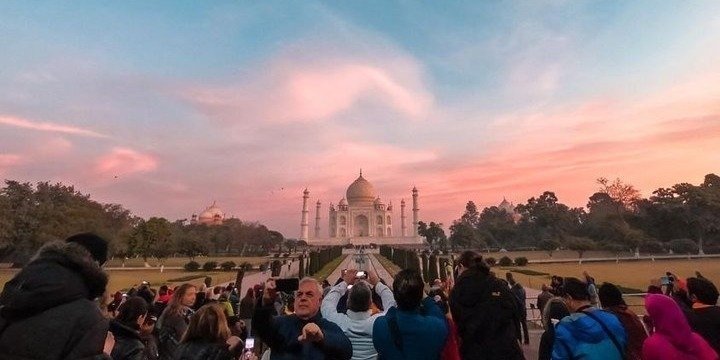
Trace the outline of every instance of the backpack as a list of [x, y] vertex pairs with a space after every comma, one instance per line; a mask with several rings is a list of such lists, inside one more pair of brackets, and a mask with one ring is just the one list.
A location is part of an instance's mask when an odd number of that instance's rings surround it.
[[470, 306], [465, 306], [463, 310], [464, 314], [463, 319], [457, 319], [458, 323], [462, 322], [466, 333], [461, 337], [465, 341], [474, 341], [473, 347], [478, 347], [490, 351], [507, 352], [510, 348], [521, 353], [516, 339], [519, 334], [519, 315], [516, 297], [510, 292], [507, 282], [488, 275], [484, 280], [486, 281], [476, 302]]

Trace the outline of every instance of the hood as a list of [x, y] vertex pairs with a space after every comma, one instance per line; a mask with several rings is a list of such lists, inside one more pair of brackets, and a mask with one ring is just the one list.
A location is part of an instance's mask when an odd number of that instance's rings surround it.
[[139, 331], [128, 326], [114, 319], [110, 323], [109, 327], [109, 331], [117, 338], [118, 337], [131, 338], [140, 340], [140, 335]]
[[[606, 333], [598, 322], [585, 314], [579, 313], [573, 313], [561, 320], [561, 324], [564, 324], [569, 330], [573, 337], [584, 343], [595, 344], [604, 341], [607, 337]], [[593, 314], [598, 316], [601, 320], [605, 320], [603, 314], [614, 315], [596, 310], [588, 310], [590, 311], [594, 311]]]
[[26, 266], [11, 280], [6, 284], [0, 297], [1, 313], [3, 317], [9, 320], [28, 317], [54, 307], [80, 299], [92, 300], [104, 294], [108, 280], [108, 276], [91, 258], [88, 252], [80, 245], [74, 243], [52, 242], [43, 246]]
[[470, 268], [462, 273], [458, 278], [453, 289], [454, 295], [454, 300], [460, 305], [466, 307], [471, 307], [481, 300], [488, 298], [488, 293], [490, 290], [490, 281], [494, 279], [487, 273], [481, 269], [475, 268]]
[[671, 298], [665, 295], [653, 294], [648, 294], [645, 299], [645, 304], [647, 311], [655, 326], [656, 332], [660, 334], [675, 347], [679, 349], [689, 350], [694, 343], [691, 329], [684, 314], [677, 303]]

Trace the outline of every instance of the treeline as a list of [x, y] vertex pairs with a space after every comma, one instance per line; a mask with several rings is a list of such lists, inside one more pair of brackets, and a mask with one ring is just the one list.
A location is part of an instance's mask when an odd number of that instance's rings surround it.
[[446, 237], [441, 224], [421, 222], [419, 231], [431, 245], [441, 248], [512, 249], [545, 249], [552, 257], [552, 252], [558, 249], [568, 249], [577, 251], [580, 257], [588, 250], [605, 250], [617, 253], [666, 253], [670, 251], [681, 254], [698, 253], [720, 253], [720, 177], [709, 173], [699, 185], [683, 183], [655, 190], [649, 198], [642, 198], [638, 190], [619, 179], [612, 181], [602, 178], [598, 179], [599, 190], [591, 195], [585, 208], [572, 208], [562, 203], [553, 192], [547, 191], [517, 206], [514, 214], [495, 206], [479, 211], [472, 201], [468, 202], [464, 214], [450, 225], [450, 237]]
[[23, 263], [41, 246], [46, 242], [63, 239], [78, 232], [94, 232], [109, 240], [111, 256], [122, 257], [163, 258], [176, 255], [192, 258], [199, 255], [216, 254], [263, 255], [272, 249], [292, 248], [299, 244], [293, 240], [286, 240], [281, 233], [271, 230], [258, 222], [247, 222], [236, 219], [227, 219], [222, 225], [210, 226], [198, 224], [187, 224], [183, 219], [172, 222], [164, 218], [155, 217], [145, 219], [135, 216], [128, 210], [117, 204], [105, 204], [92, 200], [89, 195], [80, 193], [72, 186], [42, 182], [35, 184], [6, 180], [0, 191], [0, 261]]

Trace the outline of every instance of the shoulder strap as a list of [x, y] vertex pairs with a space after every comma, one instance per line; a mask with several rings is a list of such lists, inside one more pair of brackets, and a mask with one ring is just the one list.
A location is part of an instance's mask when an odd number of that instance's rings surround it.
[[625, 359], [625, 353], [621, 347], [619, 342], [615, 336], [608, 328], [606, 324], [598, 317], [590, 311], [581, 311], [585, 314], [597, 322], [612, 341], [619, 353], [622, 359]]
[[399, 325], [397, 319], [397, 310], [395, 307], [391, 307], [386, 314], [386, 318], [387, 320], [391, 338], [393, 342], [400, 352], [403, 353], [403, 341], [400, 332]]

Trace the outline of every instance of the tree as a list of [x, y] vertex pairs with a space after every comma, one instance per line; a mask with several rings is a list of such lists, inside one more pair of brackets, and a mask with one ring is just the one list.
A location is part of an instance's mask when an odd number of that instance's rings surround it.
[[641, 198], [640, 193], [633, 185], [624, 182], [619, 178], [617, 178], [611, 182], [606, 178], [602, 177], [596, 180], [600, 187], [599, 192], [607, 194], [613, 201], [615, 205], [615, 210], [616, 214], [620, 214], [625, 211], [634, 211], [636, 204]]
[[581, 260], [586, 251], [593, 250], [597, 247], [597, 244], [592, 240], [588, 238], [584, 237], [580, 237], [570, 236], [566, 241], [566, 245], [568, 249], [578, 252], [578, 256]]
[[449, 240], [452, 248], [454, 249], [458, 247], [460, 248], [481, 247], [479, 246], [485, 242], [479, 239], [476, 229], [467, 223], [455, 220], [449, 229], [451, 233]]
[[145, 266], [149, 266], [147, 259], [154, 256], [161, 260], [167, 257], [173, 250], [171, 225], [167, 219], [163, 218], [152, 217], [146, 221], [141, 221], [128, 238], [128, 247], [134, 253], [142, 257], [145, 263]]
[[516, 231], [516, 226], [511, 214], [504, 210], [494, 206], [490, 207], [484, 208], [479, 217], [479, 222], [477, 227], [480, 238], [484, 238], [487, 243], [493, 243], [498, 246], [506, 247], [512, 244]]
[[696, 243], [690, 239], [674, 239], [669, 242], [668, 246], [674, 253], [679, 254], [690, 254], [695, 252], [699, 249]]
[[473, 201], [469, 201], [466, 205], [466, 209], [460, 219], [460, 222], [468, 225], [473, 228], [477, 228], [480, 222], [480, 214], [478, 211], [477, 207]]
[[429, 225], [419, 220], [418, 225], [418, 234], [426, 238], [426, 242], [432, 247], [434, 247], [443, 239], [447, 239], [441, 223], [430, 222]]
[[546, 191], [537, 198], [533, 197], [528, 200], [526, 204], [518, 204], [517, 210], [521, 216], [520, 222], [517, 227], [522, 231], [522, 237], [528, 237], [535, 245], [544, 239], [561, 239], [567, 235], [574, 234], [578, 232], [582, 223], [582, 220], [586, 215], [583, 209], [579, 208], [569, 208], [567, 205], [560, 203], [554, 192]]
[[560, 245], [560, 242], [554, 239], [548, 238], [541, 240], [538, 245], [539, 248], [547, 252], [549, 257], [552, 258], [552, 255], [555, 250], [557, 250]]

